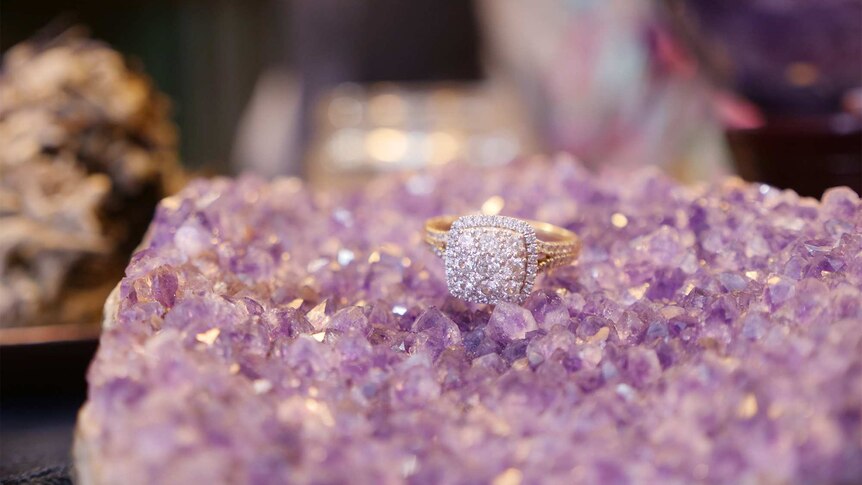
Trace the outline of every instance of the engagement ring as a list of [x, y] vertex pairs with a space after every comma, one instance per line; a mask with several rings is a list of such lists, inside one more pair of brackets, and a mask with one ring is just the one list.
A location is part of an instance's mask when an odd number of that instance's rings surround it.
[[532, 290], [537, 273], [567, 264], [575, 260], [582, 244], [576, 234], [563, 228], [543, 222], [529, 221], [498, 215], [468, 215], [463, 217], [443, 216], [427, 219], [425, 226], [425, 240], [444, 261], [448, 288], [453, 296], [472, 302], [493, 304], [503, 301], [517, 303], [522, 303]]

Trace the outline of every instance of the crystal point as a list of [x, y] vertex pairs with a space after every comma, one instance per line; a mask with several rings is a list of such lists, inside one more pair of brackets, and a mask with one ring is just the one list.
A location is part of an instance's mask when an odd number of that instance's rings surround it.
[[502, 302], [495, 307], [488, 323], [487, 330], [490, 337], [500, 342], [505, 342], [511, 340], [523, 339], [527, 333], [536, 330], [538, 327], [534, 318], [531, 312], [525, 308], [512, 303]]

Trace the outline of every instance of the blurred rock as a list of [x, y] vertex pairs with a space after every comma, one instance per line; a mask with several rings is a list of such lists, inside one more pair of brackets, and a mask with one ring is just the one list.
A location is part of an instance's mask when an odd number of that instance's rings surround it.
[[0, 77], [0, 253], [0, 326], [96, 321], [105, 296], [121, 275], [131, 251], [140, 240], [158, 200], [178, 186], [182, 177], [177, 162], [176, 129], [169, 116], [169, 102], [144, 74], [129, 66], [119, 53], [102, 43], [88, 39], [80, 31], [70, 30], [50, 40], [26, 42], [10, 49], [4, 57]]

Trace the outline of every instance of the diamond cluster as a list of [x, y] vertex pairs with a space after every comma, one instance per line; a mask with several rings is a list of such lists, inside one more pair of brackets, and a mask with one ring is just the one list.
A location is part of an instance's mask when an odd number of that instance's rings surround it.
[[536, 274], [537, 254], [535, 230], [527, 223], [510, 217], [473, 215], [460, 218], [454, 222], [447, 239], [445, 261], [447, 284], [452, 295], [475, 303], [522, 302], [532, 289]]

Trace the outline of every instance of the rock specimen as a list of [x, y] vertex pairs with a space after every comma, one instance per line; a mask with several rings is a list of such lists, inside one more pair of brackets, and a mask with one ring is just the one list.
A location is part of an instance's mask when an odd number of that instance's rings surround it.
[[[385, 178], [354, 194], [310, 193], [296, 178], [265, 181], [250, 177], [195, 182], [160, 205], [144, 246], [135, 254], [116, 293], [98, 354], [89, 372], [89, 399], [80, 415], [76, 459], [82, 483], [489, 483], [497, 485], [552, 483], [654, 484], [659, 483], [858, 483], [862, 475], [862, 206], [856, 193], [837, 187], [819, 201], [733, 179], [703, 187], [683, 187], [654, 172], [591, 174], [574, 161], [529, 160], [496, 170], [448, 166], [437, 172]], [[425, 217], [476, 211], [491, 197], [504, 214], [547, 221], [579, 232], [585, 245], [578, 263], [539, 277], [525, 305], [474, 306], [448, 296], [443, 262], [422, 244]]]
[[178, 169], [174, 126], [168, 118], [168, 102], [141, 73], [129, 68], [118, 53], [101, 43], [89, 40], [71, 31], [49, 41], [32, 41], [14, 47], [4, 56], [0, 80], [0, 270], [0, 326], [87, 320], [97, 321], [101, 304], [111, 287], [121, 276], [131, 250], [139, 241], [157, 203], [166, 193], [167, 185]]

